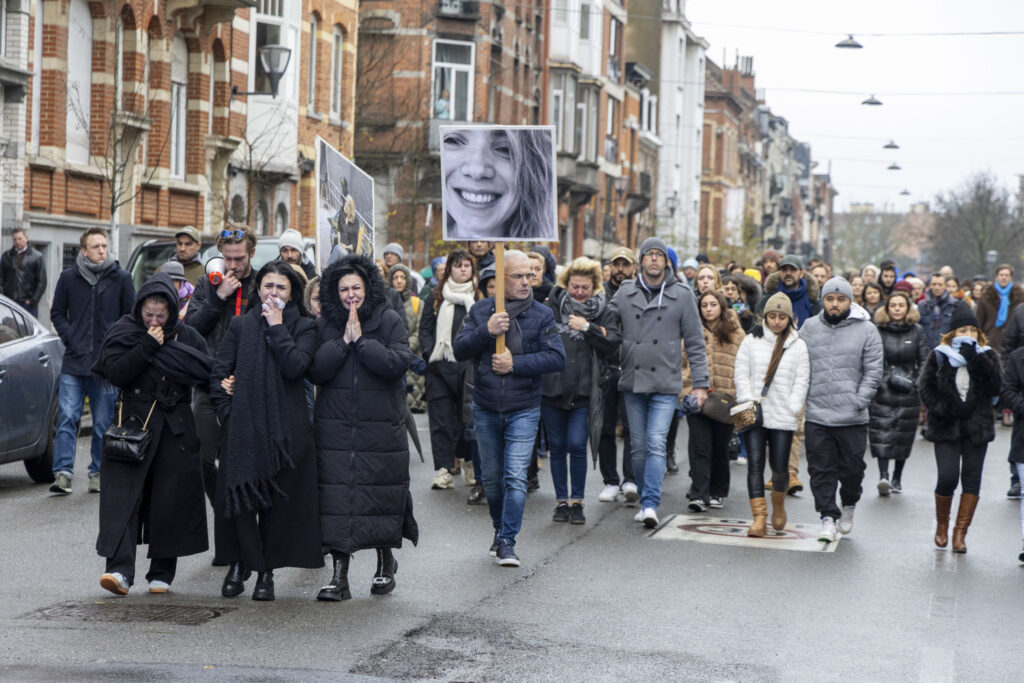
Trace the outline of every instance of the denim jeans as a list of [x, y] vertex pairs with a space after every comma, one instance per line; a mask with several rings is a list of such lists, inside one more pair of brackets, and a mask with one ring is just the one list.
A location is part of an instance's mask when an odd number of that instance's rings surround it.
[[[568, 410], [549, 405], [543, 403], [541, 412], [550, 451], [550, 466], [556, 501], [580, 500], [584, 498], [587, 470], [588, 410], [587, 404]], [[571, 497], [567, 488], [567, 478], [571, 478]]]
[[89, 474], [100, 472], [103, 434], [112, 422], [118, 390], [94, 375], [81, 376], [61, 373], [60, 377], [57, 427], [55, 436], [53, 462], [53, 473], [62, 471], [73, 472], [76, 452], [76, 443], [85, 397], [89, 398], [92, 421], [91, 462], [89, 466]]
[[640, 503], [642, 508], [657, 508], [661, 500], [661, 489], [666, 467], [666, 454], [667, 436], [672, 419], [679, 402], [677, 395], [673, 394], [641, 393], [624, 392], [627, 416], [629, 424], [633, 470], [640, 493]]
[[516, 536], [520, 532], [527, 491], [527, 471], [532, 455], [540, 417], [540, 407], [508, 413], [500, 413], [484, 409], [474, 402], [472, 407], [476, 437], [479, 450], [484, 489], [493, 525], [497, 531], [498, 539], [514, 545]]

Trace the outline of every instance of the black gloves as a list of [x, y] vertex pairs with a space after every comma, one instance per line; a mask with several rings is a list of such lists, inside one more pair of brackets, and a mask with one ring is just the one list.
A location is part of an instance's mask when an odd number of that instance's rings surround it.
[[977, 356], [977, 346], [973, 343], [969, 344], [965, 343], [960, 346], [959, 353], [969, 363], [973, 358]]

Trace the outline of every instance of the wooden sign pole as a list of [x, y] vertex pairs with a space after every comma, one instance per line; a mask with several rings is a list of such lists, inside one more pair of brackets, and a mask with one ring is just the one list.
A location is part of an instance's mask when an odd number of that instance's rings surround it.
[[[495, 248], [495, 265], [496, 271], [495, 282], [496, 286], [495, 295], [495, 299], [496, 313], [500, 313], [505, 312], [504, 293], [505, 295], [504, 270], [504, 246], [503, 242], [497, 242]], [[505, 352], [505, 334], [501, 334], [496, 339], [496, 354], [502, 354]]]

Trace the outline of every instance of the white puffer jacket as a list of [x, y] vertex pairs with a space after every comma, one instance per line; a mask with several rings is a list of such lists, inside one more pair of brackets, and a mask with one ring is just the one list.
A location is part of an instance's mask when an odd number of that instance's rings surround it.
[[[798, 418], [804, 406], [809, 387], [810, 367], [807, 345], [793, 329], [786, 339], [784, 352], [772, 384], [762, 405], [763, 426], [772, 429], [795, 431], [798, 426]], [[765, 326], [762, 336], [756, 336], [757, 328], [745, 337], [739, 348], [736, 358], [734, 376], [738, 403], [760, 398], [766, 374], [776, 342], [776, 335]]]

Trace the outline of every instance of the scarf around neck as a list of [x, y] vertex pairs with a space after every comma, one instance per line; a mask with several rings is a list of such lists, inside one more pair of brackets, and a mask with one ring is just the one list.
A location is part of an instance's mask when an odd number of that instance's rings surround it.
[[1008, 318], [1011, 292], [1014, 285], [1012, 281], [1002, 288], [997, 282], [993, 282], [993, 286], [999, 295], [1000, 299], [999, 307], [995, 324], [997, 328], [1001, 328], [1005, 323]]
[[583, 317], [592, 324], [605, 308], [605, 298], [603, 293], [594, 294], [583, 303], [579, 303], [563, 290], [559, 306], [559, 320], [556, 324], [556, 328], [562, 335], [578, 341], [583, 340], [585, 335], [583, 331], [573, 330], [568, 324], [569, 315], [575, 315]]
[[797, 287], [792, 290], [788, 290], [780, 280], [778, 290], [786, 294], [790, 299], [797, 321], [798, 328], [812, 315], [812, 309], [809, 297], [807, 291], [807, 284], [805, 279], [801, 278], [798, 282]]
[[967, 360], [961, 355], [960, 350], [961, 346], [965, 343], [973, 343], [978, 346], [976, 350], [978, 354], [991, 350], [991, 347], [977, 345], [977, 341], [970, 337], [955, 337], [949, 345], [942, 344], [936, 347], [936, 351], [944, 356], [952, 367], [957, 368], [963, 367], [967, 365]]
[[472, 279], [462, 283], [456, 283], [450, 280], [446, 282], [442, 290], [443, 300], [438, 310], [435, 333], [436, 339], [434, 347], [428, 360], [434, 362], [442, 360], [455, 361], [452, 339], [455, 310], [456, 305], [462, 305], [468, 313], [474, 302], [475, 285]]
[[109, 254], [104, 262], [97, 264], [92, 262], [83, 254], [80, 251], [76, 259], [76, 266], [78, 271], [90, 286], [95, 286], [104, 273], [116, 264], [116, 261], [111, 258]]
[[506, 345], [509, 351], [514, 355], [521, 355], [523, 352], [523, 342], [522, 329], [518, 320], [518, 316], [529, 309], [535, 301], [531, 295], [523, 299], [506, 299], [505, 307], [510, 319], [510, 327], [506, 335]]

